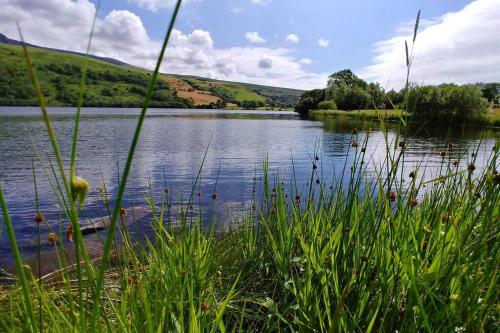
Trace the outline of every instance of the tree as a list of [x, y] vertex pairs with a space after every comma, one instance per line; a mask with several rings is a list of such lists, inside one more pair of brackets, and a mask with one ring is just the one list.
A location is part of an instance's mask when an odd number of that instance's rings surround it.
[[495, 102], [498, 98], [499, 92], [498, 94], [498, 89], [500, 89], [500, 84], [496, 83], [489, 83], [485, 84], [481, 91], [484, 98], [485, 98], [490, 102]]
[[316, 109], [319, 103], [325, 100], [325, 89], [315, 89], [313, 90], [304, 92], [301, 96], [299, 101], [295, 107], [295, 111], [302, 114], [306, 114], [311, 110]]
[[385, 109], [386, 107], [386, 97], [384, 89], [381, 87], [379, 83], [370, 83], [366, 88], [366, 89], [369, 94], [371, 98], [371, 103], [370, 108], [378, 108]]
[[343, 83], [338, 86], [329, 88], [327, 94], [327, 99], [334, 100], [337, 106], [340, 110], [355, 110], [368, 108], [370, 107], [371, 97], [369, 93], [364, 88], [357, 86], [349, 86]]
[[487, 100], [483, 98], [480, 89], [472, 85], [466, 85], [460, 86], [453, 84], [442, 84], [438, 86], [431, 86], [411, 87], [408, 93], [406, 102], [408, 111], [412, 113], [415, 118], [448, 123], [452, 123], [472, 119], [479, 118], [485, 115], [487, 107]]
[[341, 84], [345, 84], [350, 87], [358, 86], [364, 88], [367, 86], [367, 83], [363, 80], [359, 78], [349, 69], [345, 69], [334, 73], [330, 75], [328, 80], [327, 87], [335, 86], [339, 86]]

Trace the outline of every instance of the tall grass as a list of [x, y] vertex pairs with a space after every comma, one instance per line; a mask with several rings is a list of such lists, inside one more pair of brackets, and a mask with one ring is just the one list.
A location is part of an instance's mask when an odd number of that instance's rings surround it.
[[[391, 142], [386, 134], [386, 157], [376, 174], [368, 174], [366, 148], [369, 137], [359, 141], [357, 130], [353, 129], [349, 151], [352, 161], [346, 158], [342, 172], [330, 188], [320, 179], [321, 157], [314, 152], [311, 158], [311, 176], [307, 193], [300, 193], [295, 186], [284, 187], [280, 178], [272, 178], [265, 160], [259, 175], [262, 183], [251, 202], [258, 205], [244, 214], [242, 223], [235, 225], [222, 235], [202, 228], [200, 217], [189, 223], [187, 214], [181, 214], [180, 228], [170, 223], [171, 194], [162, 191], [160, 207], [156, 207], [153, 188], [147, 201], [151, 205], [154, 236], [141, 246], [132, 243], [125, 228], [120, 228], [124, 240], [113, 253], [112, 248], [118, 221], [123, 221], [127, 213], [121, 206], [134, 154], [155, 82], [171, 31], [180, 6], [178, 0], [145, 99], [122, 174], [101, 256], [97, 262], [89, 259], [79, 225], [79, 214], [84, 203], [76, 175], [76, 149], [79, 115], [77, 110], [69, 180], [66, 173], [27, 47], [25, 53], [56, 160], [57, 171], [51, 166], [57, 184], [51, 183], [75, 235], [75, 265], [64, 265], [64, 246], [57, 246], [62, 265], [61, 279], [51, 277], [41, 284], [23, 264], [6, 201], [0, 186], [0, 204], [16, 265], [18, 282], [0, 288], [0, 326], [4, 332], [40, 331], [44, 329], [54, 332], [85, 331], [100, 332], [227, 331], [378, 332], [397, 331], [404, 332], [495, 331], [499, 329], [498, 310], [499, 201], [498, 144], [493, 150], [485, 168], [454, 163], [444, 158], [440, 174], [433, 179], [421, 179], [419, 169], [409, 171], [404, 168], [406, 142], [398, 136]], [[186, 207], [184, 213], [193, 202], [195, 183]], [[103, 201], [109, 206], [108, 195], [103, 187]]]

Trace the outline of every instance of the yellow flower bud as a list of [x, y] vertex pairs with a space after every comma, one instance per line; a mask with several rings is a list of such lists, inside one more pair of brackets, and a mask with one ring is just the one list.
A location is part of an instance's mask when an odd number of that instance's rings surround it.
[[89, 184], [88, 183], [84, 178], [78, 177], [74, 176], [76, 177], [72, 177], [71, 183], [71, 187], [72, 195], [74, 200], [78, 199], [80, 207], [81, 206], [82, 206], [89, 188]]

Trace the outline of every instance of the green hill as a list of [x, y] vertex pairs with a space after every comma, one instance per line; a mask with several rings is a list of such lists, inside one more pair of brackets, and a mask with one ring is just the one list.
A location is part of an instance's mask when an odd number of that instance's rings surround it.
[[[175, 107], [180, 108], [203, 107], [224, 107], [228, 105], [237, 105], [244, 108], [254, 108], [264, 106], [272, 106], [291, 107], [297, 102], [302, 91], [298, 90], [215, 80], [198, 77], [167, 74], [162, 74], [156, 85], [151, 103], [151, 107]], [[89, 58], [89, 64], [84, 106], [134, 107], [141, 107], [150, 75], [149, 71], [105, 58]], [[33, 64], [40, 81], [42, 90], [48, 106], [73, 106], [77, 102], [83, 55], [79, 54], [31, 46], [29, 48]], [[38, 105], [27, 70], [21, 46], [7, 43], [0, 43], [0, 105]]]

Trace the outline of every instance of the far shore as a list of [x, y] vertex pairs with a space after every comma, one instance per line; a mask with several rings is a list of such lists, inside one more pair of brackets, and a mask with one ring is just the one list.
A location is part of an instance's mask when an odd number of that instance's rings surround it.
[[[356, 110], [352, 111], [334, 110], [312, 110], [309, 112], [309, 116], [314, 117], [343, 118], [347, 118], [367, 120], [377, 120], [382, 119], [388, 121], [399, 121], [401, 116], [406, 120], [410, 119], [411, 114], [405, 111], [391, 109], [379, 110], [370, 109], [366, 110]], [[500, 127], [500, 108], [494, 108], [489, 111], [485, 118], [476, 120], [471, 120], [466, 123], [466, 125], [473, 125], [491, 127]], [[422, 122], [422, 120], [411, 120], [414, 121]]]

